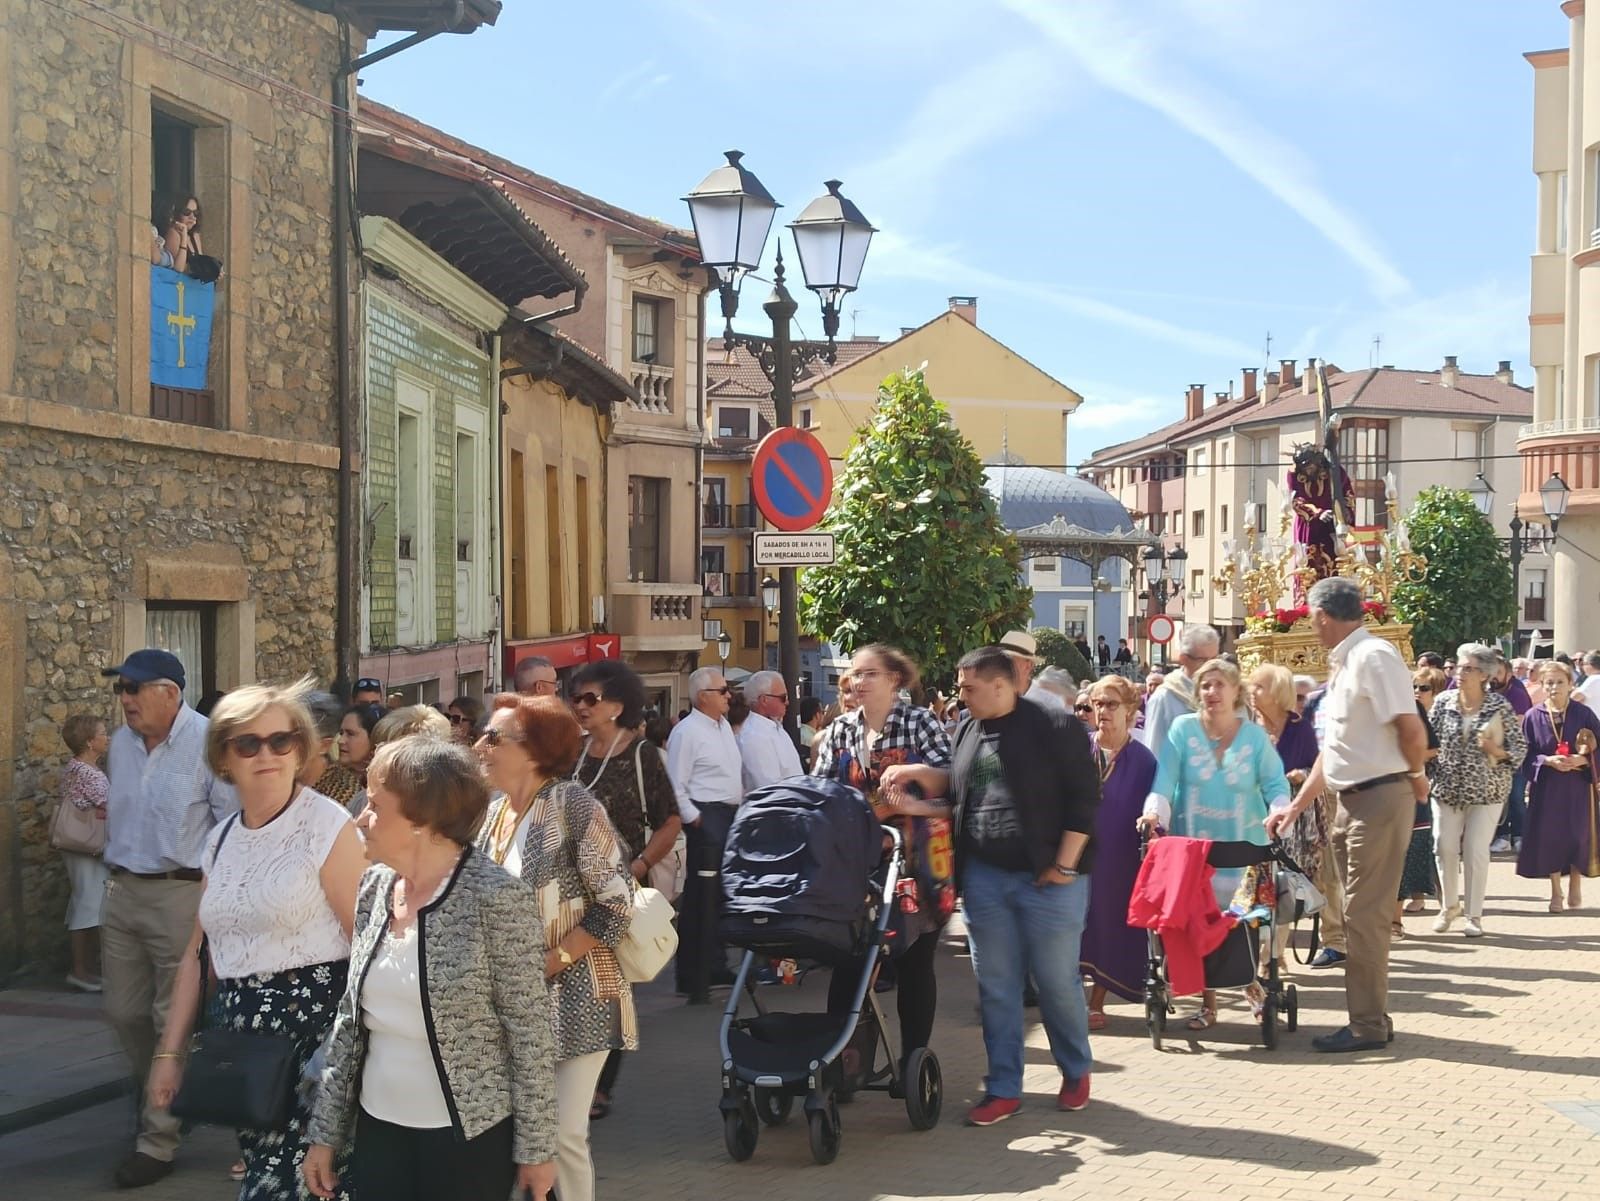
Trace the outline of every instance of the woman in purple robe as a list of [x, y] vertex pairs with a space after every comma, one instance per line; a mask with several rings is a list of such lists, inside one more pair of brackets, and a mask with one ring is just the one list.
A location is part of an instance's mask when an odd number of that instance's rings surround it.
[[1154, 754], [1130, 734], [1140, 700], [1137, 688], [1124, 677], [1108, 675], [1093, 684], [1087, 693], [1094, 712], [1092, 740], [1103, 788], [1094, 837], [1096, 856], [1080, 953], [1080, 969], [1093, 980], [1089, 1002], [1089, 1030], [1103, 1030], [1108, 1022], [1104, 1011], [1108, 992], [1135, 1003], [1143, 999], [1148, 940], [1146, 931], [1127, 924], [1129, 902], [1139, 867], [1139, 839], [1136, 826], [1153, 783], [1157, 765]]
[[[1522, 721], [1528, 743], [1525, 772], [1529, 788], [1523, 837], [1517, 860], [1517, 875], [1531, 879], [1548, 878], [1551, 888], [1549, 908], [1553, 914], [1581, 906], [1581, 878], [1600, 876], [1600, 849], [1596, 836], [1596, 749], [1600, 744], [1600, 719], [1587, 704], [1572, 703], [1572, 679], [1565, 666], [1553, 660], [1545, 660], [1537, 667], [1535, 678], [1546, 690], [1542, 704], [1528, 710]], [[1561, 881], [1567, 876], [1567, 891], [1563, 899]]]

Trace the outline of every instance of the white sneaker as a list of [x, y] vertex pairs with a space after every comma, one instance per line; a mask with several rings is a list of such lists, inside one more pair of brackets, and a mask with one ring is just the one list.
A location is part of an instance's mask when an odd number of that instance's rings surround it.
[[1480, 919], [1468, 916], [1465, 920], [1463, 930], [1464, 936], [1474, 938], [1483, 936], [1484, 932]]
[[1458, 907], [1453, 907], [1446, 909], [1442, 909], [1432, 925], [1433, 933], [1446, 933], [1450, 928], [1453, 921], [1463, 911]]
[[1490, 847], [1491, 853], [1504, 853], [1510, 851], [1512, 848], [1511, 840], [1505, 837], [1497, 837], [1492, 842]]

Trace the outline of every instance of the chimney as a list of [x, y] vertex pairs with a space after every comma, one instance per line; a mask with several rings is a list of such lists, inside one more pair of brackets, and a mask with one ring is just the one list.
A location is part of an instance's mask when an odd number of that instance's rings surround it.
[[1280, 392], [1281, 386], [1279, 373], [1269, 371], [1266, 378], [1266, 382], [1261, 395], [1261, 402], [1264, 406], [1276, 400]]
[[1292, 359], [1280, 360], [1279, 382], [1281, 390], [1287, 391], [1293, 388], [1298, 382], [1296, 372], [1296, 360]]
[[953, 296], [948, 299], [949, 309], [973, 325], [978, 326], [977, 312], [978, 298], [974, 296]]
[[1460, 375], [1456, 355], [1447, 355], [1444, 360], [1444, 364], [1440, 372], [1440, 382], [1443, 387], [1454, 388], [1459, 385]]
[[1185, 420], [1192, 421], [1198, 419], [1203, 410], [1205, 388], [1203, 384], [1191, 384], [1187, 390]]
[[1306, 369], [1302, 379], [1303, 391], [1305, 395], [1316, 395], [1316, 359], [1308, 358], [1306, 362]]
[[1513, 385], [1515, 381], [1510, 360], [1500, 360], [1494, 376], [1498, 382], [1508, 385]]
[[1247, 402], [1256, 398], [1257, 392], [1257, 379], [1258, 369], [1251, 367], [1242, 368], [1243, 382], [1241, 400]]
[[1231, 398], [1231, 392], [1217, 391], [1214, 394], [1215, 403], [1219, 406], [1226, 404]]

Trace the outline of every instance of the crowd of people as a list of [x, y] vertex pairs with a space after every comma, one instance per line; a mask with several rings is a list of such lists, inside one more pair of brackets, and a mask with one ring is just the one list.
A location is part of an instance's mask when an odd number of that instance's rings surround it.
[[[513, 1188], [578, 1201], [595, 1196], [589, 1125], [609, 1115], [640, 1022], [615, 950], [628, 932], [635, 884], [650, 884], [679, 905], [676, 990], [695, 1005], [733, 981], [728, 951], [716, 938], [723, 847], [739, 804], [752, 792], [805, 773], [853, 786], [904, 836], [909, 866], [904, 937], [877, 984], [896, 993], [902, 1059], [933, 1040], [940, 934], [959, 904], [977, 983], [988, 1074], [968, 1124], [1000, 1122], [1021, 1107], [1025, 1005], [1036, 1004], [1061, 1080], [1057, 1105], [1071, 1112], [1089, 1104], [1093, 1033], [1109, 1027], [1111, 999], [1143, 1002], [1147, 935], [1128, 921], [1145, 841], [1168, 834], [1223, 842], [1280, 840], [1327, 897], [1314, 969], [1344, 969], [1349, 1022], [1312, 1043], [1327, 1053], [1378, 1049], [1395, 1036], [1387, 1005], [1388, 948], [1433, 898], [1433, 932], [1483, 937], [1486, 870], [1495, 848], [1516, 852], [1518, 875], [1548, 882], [1552, 913], [1580, 906], [1582, 877], [1600, 875], [1594, 838], [1600, 655], [1512, 663], [1481, 643], [1410, 665], [1365, 628], [1358, 586], [1334, 577], [1312, 587], [1308, 606], [1331, 671], [1326, 685], [1269, 664], [1244, 674], [1208, 626], [1185, 625], [1172, 669], [1137, 683], [1108, 652], [1097, 680], [1041, 668], [1033, 636], [1018, 630], [961, 658], [952, 696], [925, 693], [915, 663], [894, 647], [873, 644], [854, 653], [835, 707], [800, 697], [795, 736], [784, 725], [794, 691], [778, 672], [754, 672], [736, 690], [716, 667], [691, 674], [687, 709], [674, 721], [647, 709], [643, 680], [614, 660], [583, 665], [564, 680], [547, 660], [522, 660], [507, 694], [392, 708], [375, 678], [336, 698], [310, 681], [236, 688], [199, 712], [184, 701], [185, 666], [167, 650], [141, 649], [107, 671], [124, 720], [113, 732], [93, 714], [68, 718], [62, 805], [104, 820], [104, 852], [68, 851], [73, 986], [98, 991], [143, 1091], [137, 1143], [114, 1173], [119, 1187], [147, 1186], [170, 1173], [182, 1130], [173, 1113], [194, 1031], [206, 1027], [279, 1035], [316, 1087], [302, 1092], [281, 1129], [240, 1131], [240, 1197], [506, 1197]], [[1202, 1032], [1220, 1021], [1218, 997], [1204, 990], [1187, 1027]], [[1219, 908], [1232, 903], [1241, 872], [1217, 870], [1211, 884]], [[837, 971], [829, 1010], [849, 1007], [853, 981]], [[1285, 953], [1284, 931], [1260, 955]], [[1259, 983], [1244, 998], [1261, 1015]]]

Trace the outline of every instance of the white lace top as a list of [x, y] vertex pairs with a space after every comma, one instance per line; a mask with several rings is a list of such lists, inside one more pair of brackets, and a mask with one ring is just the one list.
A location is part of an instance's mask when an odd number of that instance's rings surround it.
[[[319, 874], [336, 838], [352, 820], [343, 806], [310, 788], [302, 788], [288, 806], [265, 826], [251, 830], [240, 820], [225, 820], [209, 833], [202, 858], [206, 886], [199, 913], [217, 975], [223, 979], [270, 973], [348, 958], [351, 945], [324, 893]], [[229, 830], [219, 859], [216, 848], [223, 829]]]

